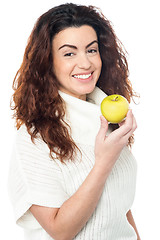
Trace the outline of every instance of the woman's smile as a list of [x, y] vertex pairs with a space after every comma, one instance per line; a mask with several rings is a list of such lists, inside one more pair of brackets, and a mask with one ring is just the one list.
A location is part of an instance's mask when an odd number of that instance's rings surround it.
[[93, 76], [93, 72], [88, 73], [76, 74], [71, 77], [73, 77], [79, 81], [86, 82], [91, 81]]

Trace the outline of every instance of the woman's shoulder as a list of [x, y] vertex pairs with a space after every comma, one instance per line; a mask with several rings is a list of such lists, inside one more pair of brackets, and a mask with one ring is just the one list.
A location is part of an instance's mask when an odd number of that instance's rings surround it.
[[31, 135], [29, 133], [25, 124], [22, 124], [19, 129], [15, 130], [15, 136], [18, 141], [18, 139], [23, 140], [21, 139], [26, 140], [30, 140], [31, 139]]
[[[26, 126], [23, 124], [17, 131], [16, 129], [15, 138], [15, 147], [17, 151], [21, 153], [22, 152], [29, 152], [35, 154], [45, 154], [49, 155], [49, 149], [47, 145], [42, 139], [40, 136], [40, 134], [38, 134], [36, 138], [32, 139], [31, 136], [28, 131]], [[35, 156], [36, 158], [36, 155]]]
[[[22, 124], [19, 129], [18, 128], [15, 132], [15, 139], [17, 140], [21, 140], [31, 142], [33, 142], [32, 141], [31, 135], [27, 129], [26, 125], [24, 124]], [[45, 144], [45, 143], [42, 139], [39, 133], [35, 136], [37, 137], [33, 139], [36, 141], [33, 141], [34, 142], [38, 144], [38, 143], [42, 143]], [[34, 128], [30, 129], [31, 134], [32, 133], [34, 129], [32, 129]]]
[[53, 155], [54, 159], [52, 159], [50, 155], [50, 151], [48, 145], [43, 141], [41, 137], [38, 137], [32, 141], [31, 137], [32, 136], [28, 133], [26, 125], [22, 125], [16, 132], [15, 136], [15, 140], [13, 146], [13, 157], [12, 157], [17, 163], [19, 165], [25, 169], [28, 169], [28, 165], [31, 170], [33, 166], [36, 166], [36, 171], [40, 171], [37, 169], [42, 168], [46, 170], [45, 171], [53, 170], [54, 169], [59, 172], [60, 171], [58, 161], [55, 154], [55, 157], [53, 152]]

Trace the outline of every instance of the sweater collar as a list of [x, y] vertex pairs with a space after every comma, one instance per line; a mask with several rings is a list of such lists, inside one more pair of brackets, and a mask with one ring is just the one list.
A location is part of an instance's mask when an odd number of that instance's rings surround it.
[[71, 129], [71, 135], [75, 143], [86, 144], [94, 146], [95, 140], [95, 138], [99, 130], [100, 126], [100, 117], [101, 113], [100, 106], [102, 100], [107, 96], [102, 90], [97, 87], [95, 87], [94, 91], [91, 93], [87, 95], [87, 101], [86, 101], [76, 98], [61, 91], [59, 91], [60, 96], [61, 96], [65, 103], [66, 107], [65, 121], [70, 125]]

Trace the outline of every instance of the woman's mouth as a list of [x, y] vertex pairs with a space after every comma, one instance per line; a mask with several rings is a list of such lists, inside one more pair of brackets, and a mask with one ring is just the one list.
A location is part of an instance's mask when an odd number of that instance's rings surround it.
[[76, 74], [71, 76], [75, 78], [76, 78], [76, 79], [84, 81], [85, 80], [90, 80], [92, 76], [93, 72], [92, 73], [86, 74]]

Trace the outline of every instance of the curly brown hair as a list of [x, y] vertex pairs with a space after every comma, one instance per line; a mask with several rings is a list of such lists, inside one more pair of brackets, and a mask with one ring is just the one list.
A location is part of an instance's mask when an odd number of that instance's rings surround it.
[[[63, 4], [49, 10], [38, 19], [29, 38], [25, 51], [22, 64], [14, 79], [13, 86], [14, 92], [12, 100], [12, 110], [14, 110], [14, 117], [16, 120], [16, 126], [18, 130], [22, 124], [26, 125], [28, 131], [33, 142], [39, 132], [43, 140], [48, 146], [50, 150], [50, 155], [53, 159], [54, 152], [63, 164], [66, 159], [73, 159], [73, 155], [77, 147], [69, 133], [69, 127], [64, 120], [65, 110], [65, 106], [58, 92], [59, 87], [58, 82], [54, 74], [53, 69], [52, 42], [55, 35], [61, 31], [69, 27], [79, 27], [83, 25], [89, 25], [96, 31], [98, 39], [100, 55], [102, 62], [102, 69], [100, 77], [96, 85], [109, 95], [115, 93], [125, 96], [129, 102], [134, 95], [134, 93], [130, 82], [128, 78], [128, 66], [126, 58], [126, 53], [122, 47], [122, 45], [116, 36], [110, 23], [102, 13], [101, 10], [93, 6], [85, 6], [73, 4]], [[133, 141], [133, 136], [129, 140], [130, 146]], [[117, 125], [112, 125], [113, 129], [117, 128]]]

